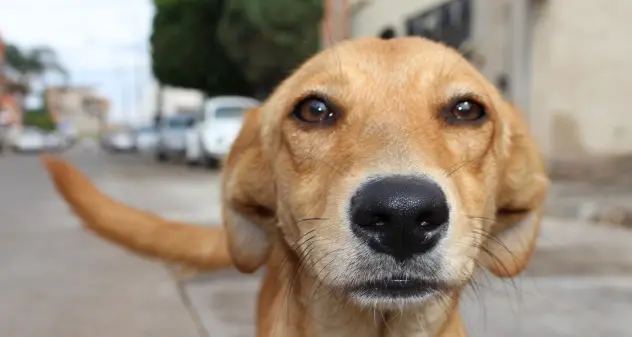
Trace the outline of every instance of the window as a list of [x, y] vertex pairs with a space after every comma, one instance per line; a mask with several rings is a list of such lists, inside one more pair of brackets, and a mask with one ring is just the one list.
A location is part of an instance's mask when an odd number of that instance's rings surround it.
[[167, 122], [168, 126], [172, 128], [187, 128], [191, 126], [194, 122], [194, 118], [190, 116], [176, 116], [169, 118]]
[[499, 76], [498, 77], [496, 81], [497, 82], [496, 84], [499, 90], [504, 93], [508, 93], [509, 86], [509, 82], [507, 74], [504, 73]]
[[442, 42], [454, 48], [458, 49], [466, 43], [470, 39], [471, 31], [471, 0], [452, 0], [433, 9], [425, 11], [407, 20], [406, 25], [407, 35], [411, 35], [422, 36], [437, 41]]
[[216, 110], [215, 114], [215, 118], [220, 119], [231, 119], [240, 118], [243, 116], [244, 112], [244, 108], [240, 107], [221, 107]]
[[136, 129], [136, 132], [139, 134], [151, 133], [155, 131], [155, 128], [152, 126], [144, 126]]

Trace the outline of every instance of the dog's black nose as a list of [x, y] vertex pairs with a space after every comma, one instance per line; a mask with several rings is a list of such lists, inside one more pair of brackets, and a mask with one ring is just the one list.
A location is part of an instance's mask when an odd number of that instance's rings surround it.
[[371, 180], [359, 188], [350, 200], [350, 217], [353, 232], [359, 237], [366, 241], [371, 248], [378, 252], [391, 255], [400, 262], [427, 251], [435, 246], [445, 231], [449, 218], [449, 209], [445, 195], [440, 186], [431, 180], [421, 177], [398, 175]]

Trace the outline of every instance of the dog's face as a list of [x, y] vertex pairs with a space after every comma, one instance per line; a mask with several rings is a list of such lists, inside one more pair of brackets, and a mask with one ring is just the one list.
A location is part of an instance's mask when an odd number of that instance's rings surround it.
[[[537, 209], [544, 197], [547, 183], [541, 162], [517, 112], [482, 75], [456, 52], [441, 45], [417, 37], [390, 40], [366, 39], [343, 43], [316, 56], [305, 64], [283, 83], [259, 110], [251, 112], [226, 166], [224, 185], [224, 213], [235, 263], [243, 270], [252, 270], [262, 264], [273, 240], [283, 240], [313, 276], [328, 287], [343, 292], [359, 303], [388, 306], [422, 302], [435, 295], [458, 289], [470, 280], [477, 265], [483, 264], [499, 275], [512, 276], [524, 267], [531, 251], [539, 223]], [[498, 243], [497, 235], [505, 235], [509, 243]]]

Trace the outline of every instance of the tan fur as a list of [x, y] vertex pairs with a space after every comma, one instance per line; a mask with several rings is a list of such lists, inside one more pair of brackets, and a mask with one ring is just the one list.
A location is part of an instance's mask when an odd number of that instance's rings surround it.
[[[86, 225], [105, 238], [150, 256], [212, 269], [226, 267], [232, 262], [241, 272], [253, 272], [265, 264], [266, 274], [260, 291], [257, 318], [257, 337], [327, 337], [346, 336], [381, 337], [466, 336], [458, 311], [459, 294], [481, 263], [499, 277], [513, 277], [524, 269], [531, 255], [540, 225], [540, 209], [549, 186], [544, 166], [519, 112], [485, 78], [451, 48], [419, 38], [378, 39], [367, 38], [339, 44], [314, 56], [279, 86], [262, 107], [250, 111], [222, 171], [222, 228], [211, 229], [173, 223], [117, 203], [98, 192], [79, 172], [60, 160], [48, 157], [44, 160], [60, 192]], [[374, 174], [425, 174], [441, 185], [451, 206], [449, 233], [437, 248], [442, 278], [452, 287], [421, 303], [399, 303], [397, 309], [386, 303], [366, 304], [346, 295], [345, 284], [378, 269], [364, 270], [358, 265], [371, 262], [349, 230], [344, 206], [360, 183]], [[304, 95], [315, 92], [325, 95], [342, 110], [342, 118], [332, 127], [307, 129], [288, 116], [295, 105]], [[443, 123], [437, 116], [439, 108], [454, 94], [474, 94], [487, 108], [490, 119], [478, 127], [457, 127]]]
[[75, 213], [81, 218], [88, 229], [95, 232], [100, 236], [110, 241], [121, 245], [137, 253], [167, 261], [181, 263], [191, 267], [203, 269], [226, 268], [232, 265], [227, 251], [224, 231], [218, 227], [201, 227], [165, 220], [150, 213], [132, 208], [115, 201], [98, 191], [88, 179], [76, 168], [60, 159], [53, 156], [45, 155], [41, 159], [53, 179], [57, 191], [62, 195]]

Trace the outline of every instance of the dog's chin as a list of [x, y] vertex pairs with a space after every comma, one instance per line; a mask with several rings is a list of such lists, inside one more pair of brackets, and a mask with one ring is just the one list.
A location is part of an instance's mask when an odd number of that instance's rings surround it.
[[447, 283], [436, 281], [431, 281], [419, 278], [391, 277], [386, 279], [378, 279], [361, 282], [347, 288], [346, 291], [350, 298], [360, 305], [375, 308], [393, 309], [411, 306], [421, 305], [431, 300], [439, 297], [449, 292], [450, 288]]

